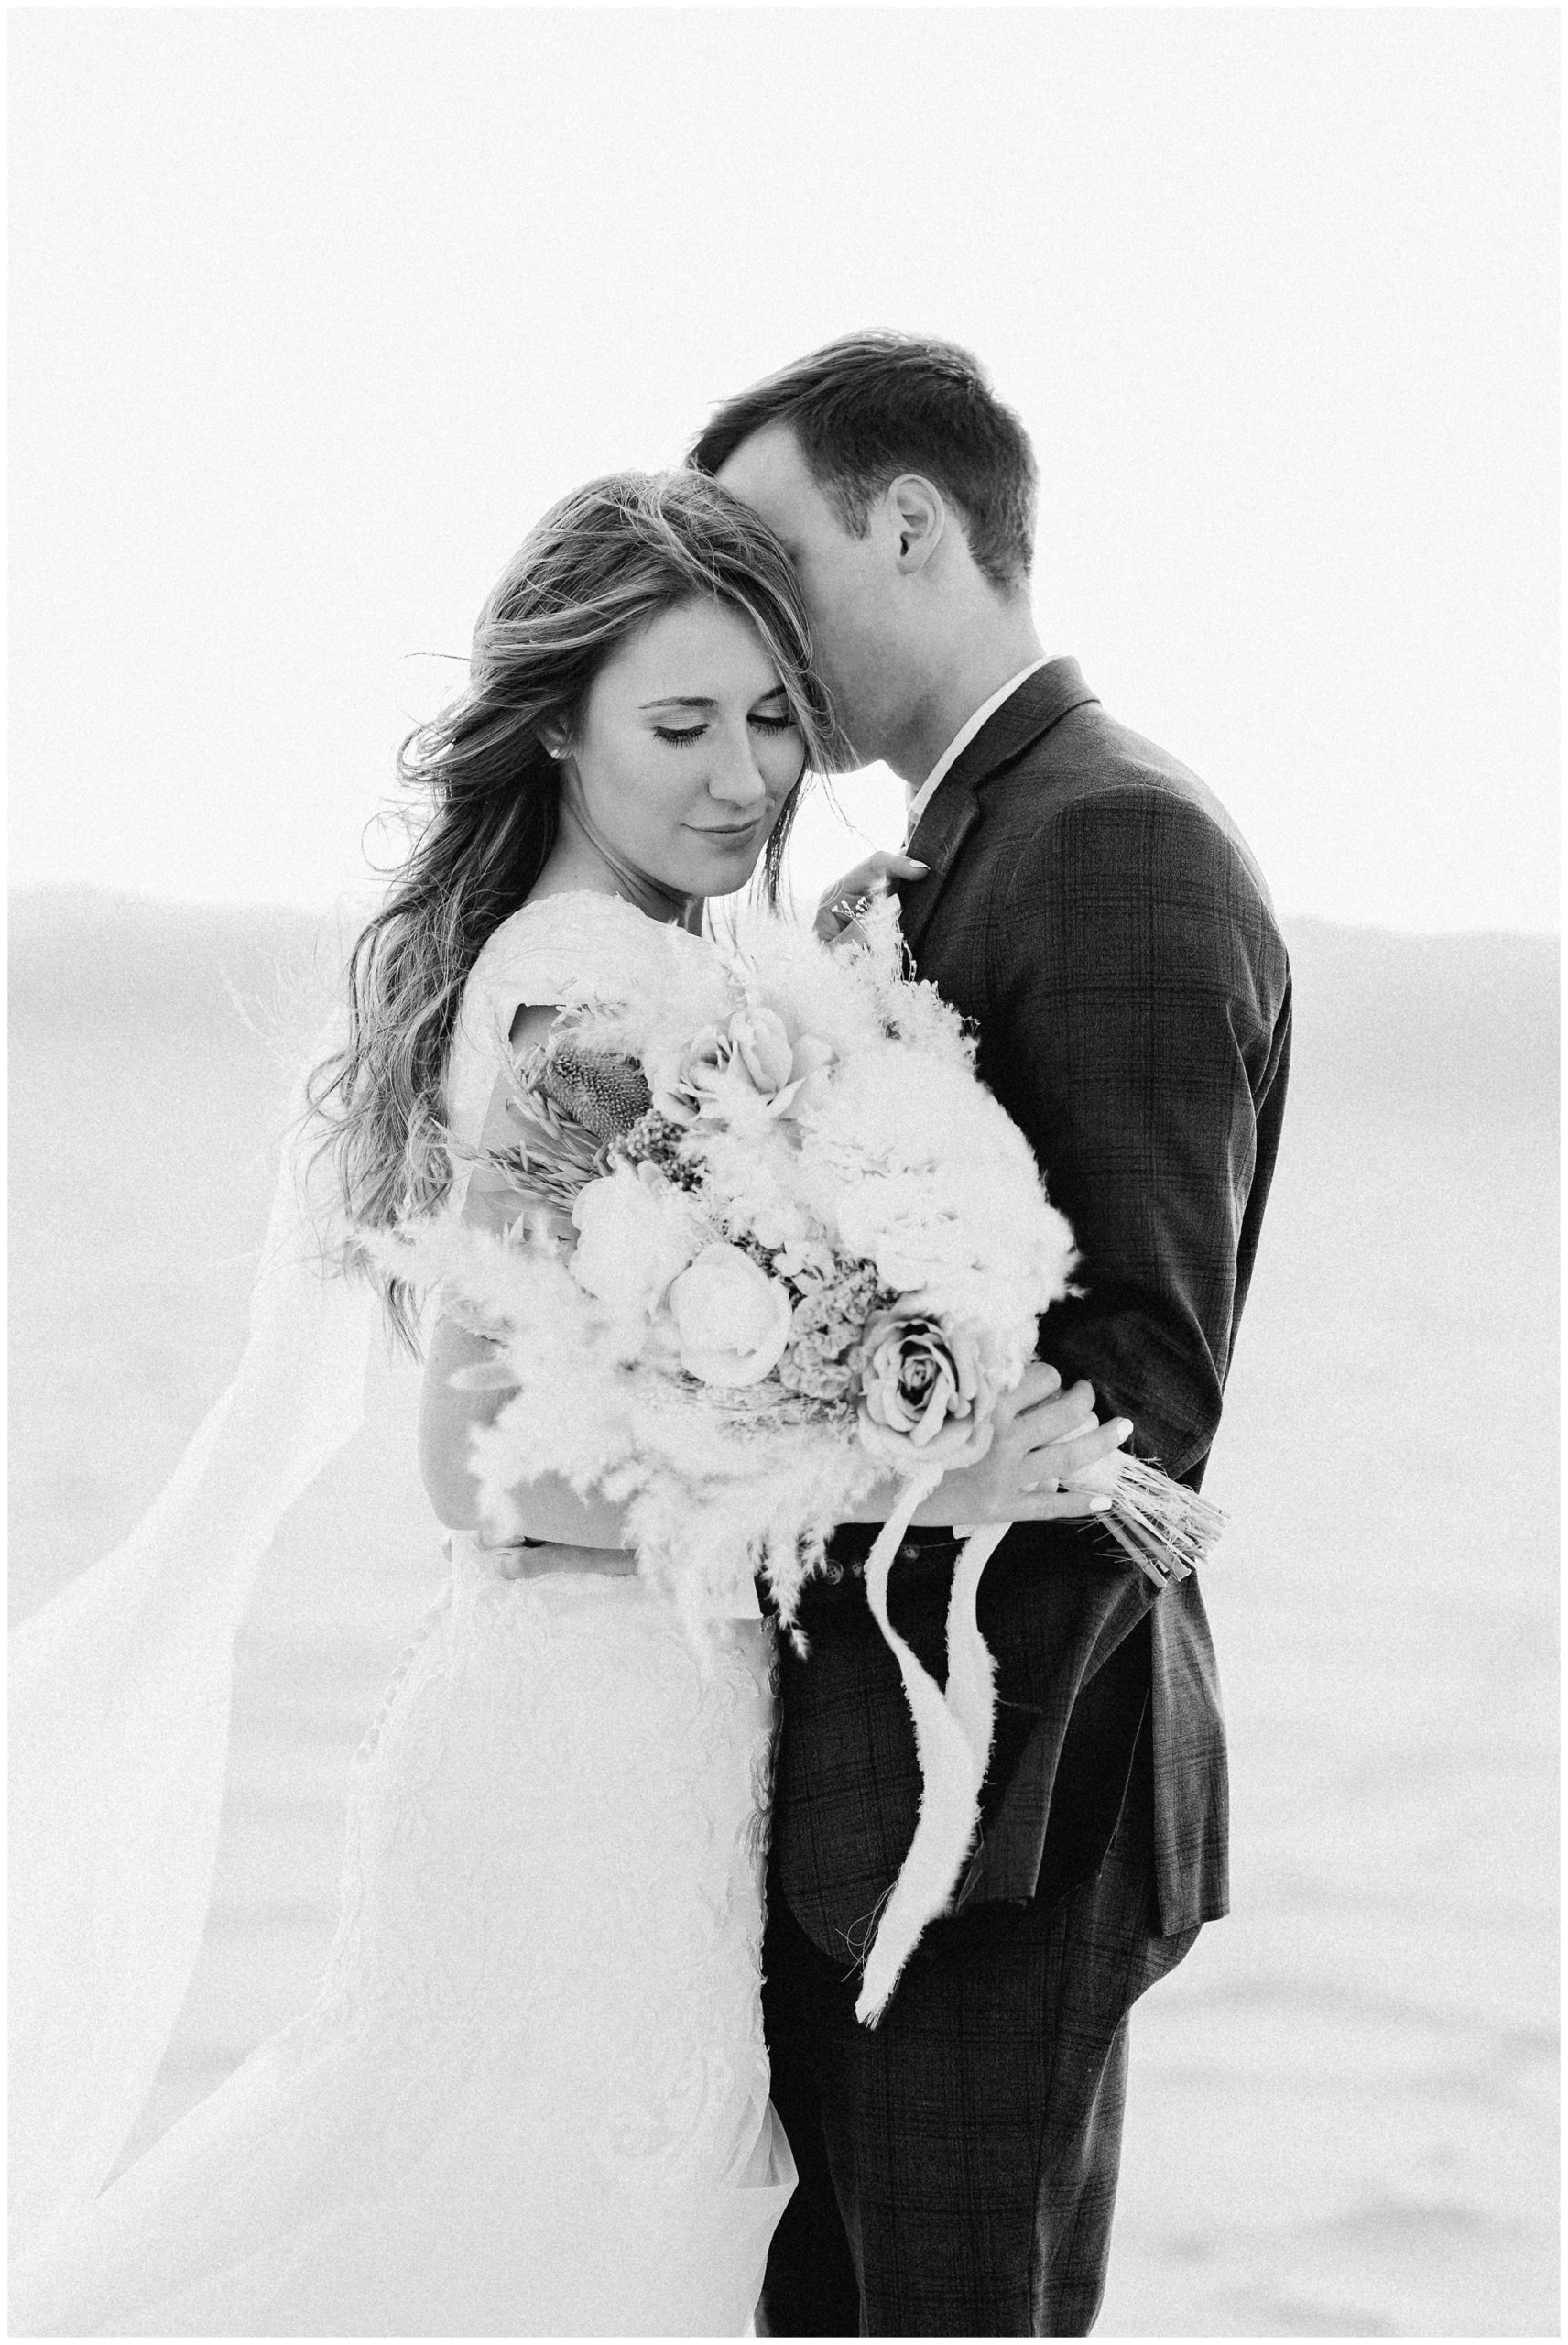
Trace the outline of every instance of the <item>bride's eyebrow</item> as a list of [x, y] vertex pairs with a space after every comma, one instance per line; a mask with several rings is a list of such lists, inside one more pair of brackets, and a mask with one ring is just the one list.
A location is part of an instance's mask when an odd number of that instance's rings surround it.
[[[639, 713], [663, 708], [713, 709], [720, 704], [711, 697], [690, 695], [671, 695], [659, 697], [639, 705]], [[785, 688], [780, 682], [760, 696], [753, 705], [763, 705], [771, 701], [786, 696]]]

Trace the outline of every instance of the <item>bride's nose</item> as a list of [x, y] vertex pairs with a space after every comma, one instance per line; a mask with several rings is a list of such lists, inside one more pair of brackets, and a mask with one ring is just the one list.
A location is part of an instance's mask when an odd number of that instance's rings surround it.
[[708, 794], [728, 806], [743, 809], [757, 806], [768, 794], [768, 784], [758, 767], [756, 751], [748, 733], [741, 737], [726, 736], [718, 747], [707, 778]]

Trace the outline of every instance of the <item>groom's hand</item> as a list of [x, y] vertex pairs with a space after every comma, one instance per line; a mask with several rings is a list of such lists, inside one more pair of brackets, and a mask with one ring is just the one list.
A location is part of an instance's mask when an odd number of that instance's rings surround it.
[[1121, 1417], [1102, 1425], [1095, 1413], [1094, 1387], [1083, 1380], [1063, 1391], [1058, 1372], [1046, 1363], [1033, 1362], [1014, 1391], [1000, 1397], [994, 1415], [995, 1435], [987, 1455], [974, 1466], [948, 1470], [933, 1495], [918, 1509], [913, 1521], [921, 1526], [1087, 1518], [1106, 1511], [1112, 1501], [1102, 1490], [1066, 1490], [1059, 1486], [1122, 1445], [1133, 1430], [1131, 1421]]
[[877, 850], [841, 877], [821, 896], [813, 924], [817, 935], [829, 944], [861, 941], [857, 914], [868, 900], [886, 892], [891, 879], [924, 878], [930, 867], [897, 851]]

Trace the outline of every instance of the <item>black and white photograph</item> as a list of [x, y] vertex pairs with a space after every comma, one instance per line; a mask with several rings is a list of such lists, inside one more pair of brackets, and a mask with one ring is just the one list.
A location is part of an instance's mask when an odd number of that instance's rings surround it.
[[1544, 2337], [1558, 2335], [1559, 10], [1550, 6], [21, 6], [10, 14], [10, 2333], [18, 2337]]

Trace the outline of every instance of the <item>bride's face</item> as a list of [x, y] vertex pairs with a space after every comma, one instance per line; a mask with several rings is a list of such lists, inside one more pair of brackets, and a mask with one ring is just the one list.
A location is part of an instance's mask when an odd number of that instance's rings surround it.
[[722, 896], [744, 886], [802, 768], [805, 748], [776, 670], [756, 629], [741, 613], [718, 602], [694, 601], [662, 612], [613, 651], [590, 685], [563, 766], [563, 811], [579, 816], [590, 838], [638, 875], [677, 898]]

